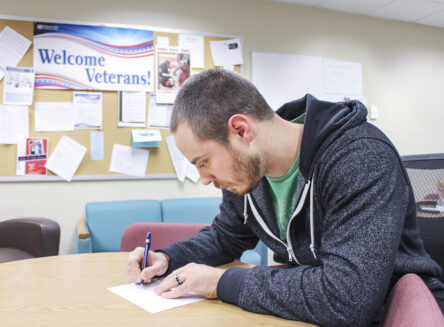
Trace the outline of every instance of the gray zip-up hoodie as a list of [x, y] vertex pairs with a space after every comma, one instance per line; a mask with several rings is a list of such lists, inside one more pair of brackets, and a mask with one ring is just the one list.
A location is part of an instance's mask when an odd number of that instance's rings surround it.
[[240, 257], [244, 250], [253, 248], [260, 238], [277, 256], [288, 261], [289, 269], [260, 266], [250, 269], [232, 267], [224, 273], [217, 286], [217, 294], [221, 300], [238, 305], [247, 310], [327, 326], [365, 326], [371, 323], [382, 306], [388, 293], [396, 281], [405, 273], [418, 273], [432, 290], [444, 288], [437, 278], [441, 272], [440, 267], [425, 253], [416, 220], [416, 208], [411, 186], [396, 149], [382, 132], [366, 121], [367, 110], [359, 101], [336, 103], [325, 102], [308, 95], [301, 99], [286, 104], [276, 112], [287, 121], [306, 113], [300, 156], [300, 169], [296, 207], [288, 226], [286, 245], [278, 238], [279, 232], [270, 198], [267, 181], [264, 177], [252, 192], [242, 197], [224, 190], [221, 211], [212, 224], [193, 237], [163, 249], [171, 258], [169, 272], [189, 262], [219, 265]]

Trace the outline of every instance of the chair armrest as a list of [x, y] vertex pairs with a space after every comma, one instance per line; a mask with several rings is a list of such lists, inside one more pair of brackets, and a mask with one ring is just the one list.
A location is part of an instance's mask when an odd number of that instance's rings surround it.
[[60, 234], [60, 228], [58, 223], [52, 220], [44, 218], [17, 218], [4, 221], [0, 223], [0, 247], [10, 247], [19, 249], [27, 252], [37, 257], [57, 255], [59, 250]]
[[91, 253], [92, 251], [92, 246], [91, 239], [88, 227], [85, 219], [79, 219], [77, 223], [77, 236], [76, 240], [77, 248], [77, 253]]
[[85, 219], [79, 219], [77, 223], [77, 237], [80, 239], [85, 239], [90, 237], [90, 234]]

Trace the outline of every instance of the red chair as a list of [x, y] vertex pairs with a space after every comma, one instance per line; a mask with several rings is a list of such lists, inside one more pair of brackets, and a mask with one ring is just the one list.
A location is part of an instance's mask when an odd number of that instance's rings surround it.
[[444, 326], [444, 317], [434, 297], [422, 279], [417, 274], [406, 274], [398, 281], [392, 290], [388, 300], [387, 311], [380, 326], [385, 327], [399, 327], [403, 326], [416, 327], [423, 327], [427, 326], [440, 327]]
[[167, 247], [170, 244], [187, 238], [196, 234], [203, 228], [210, 225], [205, 223], [173, 223], [151, 222], [144, 223], [136, 223], [132, 224], [125, 229], [122, 235], [121, 242], [120, 251], [131, 251], [139, 246], [144, 247], [147, 233], [151, 231], [151, 250], [155, 250]]

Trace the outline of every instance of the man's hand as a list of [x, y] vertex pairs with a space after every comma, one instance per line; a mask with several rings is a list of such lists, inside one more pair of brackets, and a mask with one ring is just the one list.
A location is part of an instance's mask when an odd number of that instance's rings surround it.
[[147, 263], [147, 267], [141, 272], [141, 267], [145, 251], [143, 247], [138, 247], [129, 254], [127, 266], [127, 272], [131, 280], [136, 283], [140, 283], [142, 279], [147, 283], [151, 282], [151, 279], [156, 276], [160, 276], [164, 274], [167, 270], [169, 265], [169, 257], [164, 253], [160, 252], [156, 252], [150, 251], [148, 256]]
[[[218, 282], [225, 270], [215, 268], [199, 264], [191, 263], [176, 270], [166, 277], [156, 288], [155, 293], [165, 298], [176, 298], [181, 296], [188, 292], [193, 292], [208, 298], [217, 298], [217, 286]], [[179, 286], [177, 281], [176, 276], [181, 284]]]

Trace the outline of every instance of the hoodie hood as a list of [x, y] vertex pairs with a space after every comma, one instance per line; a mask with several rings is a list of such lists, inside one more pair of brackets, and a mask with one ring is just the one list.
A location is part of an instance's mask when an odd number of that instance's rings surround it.
[[285, 120], [292, 120], [305, 113], [305, 118], [303, 135], [301, 145], [299, 169], [303, 176], [307, 179], [312, 175], [316, 160], [324, 151], [326, 147], [346, 130], [358, 125], [366, 121], [367, 114], [367, 110], [361, 102], [354, 100], [334, 103], [320, 100], [309, 94], [304, 97], [287, 103], [278, 109], [276, 113]]

